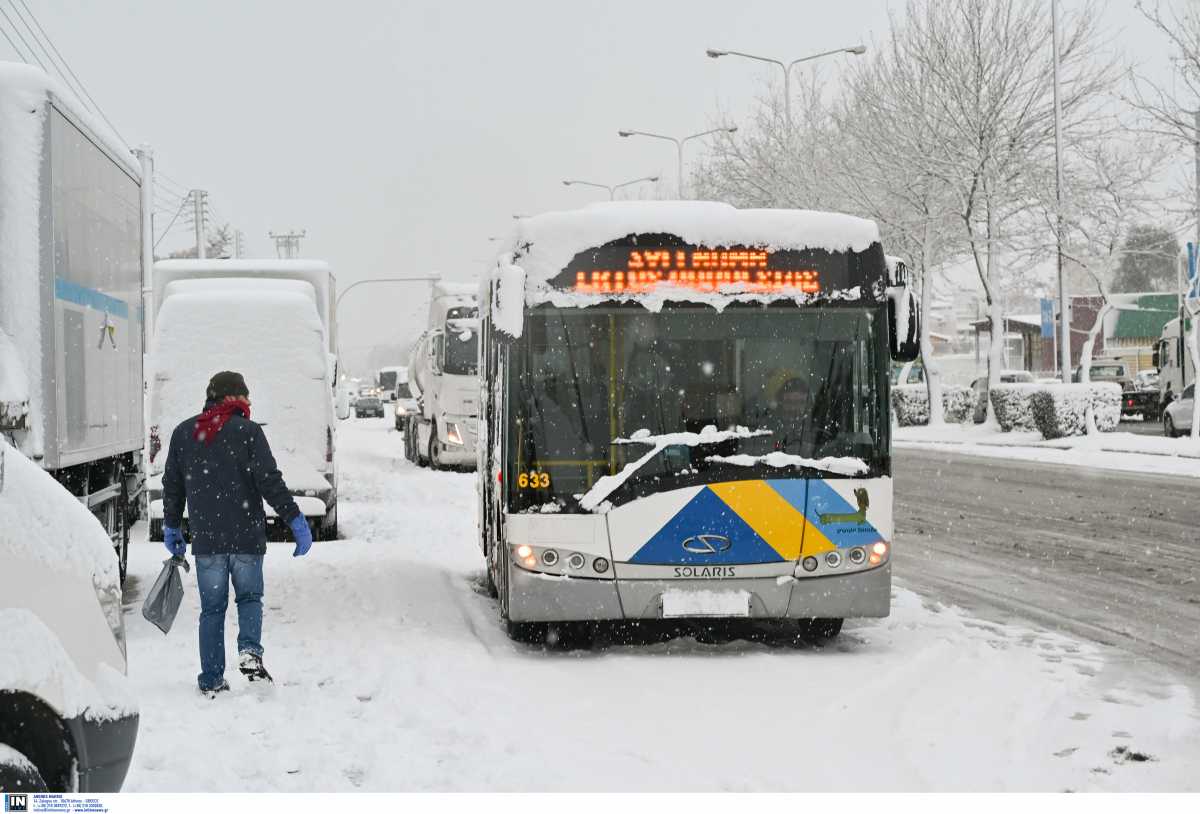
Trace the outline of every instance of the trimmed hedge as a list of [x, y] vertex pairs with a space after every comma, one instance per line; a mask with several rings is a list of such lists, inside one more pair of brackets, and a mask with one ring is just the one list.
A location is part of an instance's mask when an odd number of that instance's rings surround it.
[[1092, 406], [1094, 419], [1098, 430], [1112, 433], [1117, 427], [1120, 420], [1122, 392], [1120, 385], [1114, 382], [1039, 385], [1031, 400], [1031, 409], [1038, 429], [1046, 439], [1083, 435], [1087, 434], [1086, 413], [1088, 405]]
[[[927, 387], [925, 384], [894, 385], [891, 389], [891, 403], [899, 426], [920, 426], [929, 424], [929, 407]], [[971, 388], [958, 385], [942, 385], [942, 398], [944, 418], [946, 423], [964, 423], [973, 410], [973, 392]]]
[[1034, 431], [1038, 429], [1032, 410], [1031, 396], [1044, 386], [1032, 383], [1013, 383], [1011, 384], [999, 384], [989, 389], [989, 397], [999, 424], [1003, 432], [1020, 431]]

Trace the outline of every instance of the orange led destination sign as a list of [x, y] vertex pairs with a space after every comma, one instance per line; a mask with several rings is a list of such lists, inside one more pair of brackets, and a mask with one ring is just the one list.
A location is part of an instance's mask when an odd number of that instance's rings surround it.
[[727, 285], [754, 291], [771, 291], [796, 290], [806, 294], [820, 292], [820, 273], [814, 269], [772, 269], [770, 252], [759, 250], [713, 250], [667, 249], [653, 250], [629, 249], [624, 267], [576, 271], [574, 290], [584, 293], [648, 292], [662, 285], [674, 285], [694, 289], [715, 291]]

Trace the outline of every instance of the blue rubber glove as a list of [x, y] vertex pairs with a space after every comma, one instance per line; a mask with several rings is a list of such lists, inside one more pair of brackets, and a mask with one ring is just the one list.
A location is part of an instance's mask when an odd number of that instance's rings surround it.
[[186, 553], [186, 542], [183, 537], [181, 529], [168, 527], [163, 527], [164, 544], [165, 548], [171, 553], [173, 557], [183, 557]]
[[313, 542], [311, 532], [306, 519], [303, 515], [298, 515], [289, 523], [296, 545], [293, 556], [298, 557], [303, 556], [309, 552]]

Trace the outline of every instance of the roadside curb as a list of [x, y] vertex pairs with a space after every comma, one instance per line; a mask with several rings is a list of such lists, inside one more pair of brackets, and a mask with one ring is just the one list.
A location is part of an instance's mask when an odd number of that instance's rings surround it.
[[1174, 453], [1144, 450], [1133, 450], [1102, 447], [1090, 448], [1081, 448], [1075, 446], [1049, 443], [1036, 445], [1018, 444], [1005, 444], [983, 441], [978, 442], [947, 439], [943, 440], [909, 439], [894, 439], [894, 443], [900, 445], [930, 446], [945, 445], [968, 447], [974, 446], [1018, 450], [1038, 450], [1083, 451], [1152, 456], [1170, 458], [1177, 458], [1200, 461], [1200, 454], [1181, 452]]

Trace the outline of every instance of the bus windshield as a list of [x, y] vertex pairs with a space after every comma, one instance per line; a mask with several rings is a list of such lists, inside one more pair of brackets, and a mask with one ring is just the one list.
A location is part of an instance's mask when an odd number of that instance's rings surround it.
[[760, 462], [713, 460], [736, 455], [753, 458], [777, 451], [806, 458], [851, 457], [863, 460], [872, 475], [886, 474], [889, 427], [885, 399], [890, 368], [881, 306], [836, 306], [802, 309], [793, 306], [731, 305], [722, 312], [695, 306], [668, 307], [655, 314], [637, 306], [534, 310], [528, 314], [525, 329], [510, 358], [507, 482], [512, 510], [581, 511], [577, 496], [588, 491], [599, 477], [618, 472], [653, 447], [620, 442], [634, 436], [697, 433], [712, 425], [721, 431], [744, 426], [749, 431], [716, 443], [668, 446], [629, 477], [609, 498], [616, 506], [640, 496], [696, 484], [764, 477], [794, 477], [806, 470], [773, 469]]
[[478, 371], [478, 340], [479, 332], [474, 326], [464, 326], [448, 323], [445, 334], [445, 345], [443, 367], [443, 373], [451, 375], [476, 375]]

